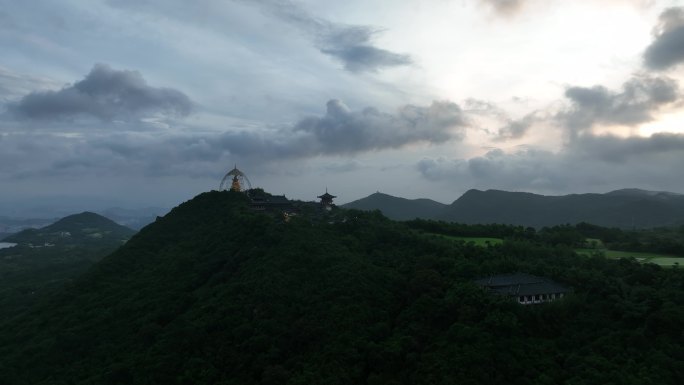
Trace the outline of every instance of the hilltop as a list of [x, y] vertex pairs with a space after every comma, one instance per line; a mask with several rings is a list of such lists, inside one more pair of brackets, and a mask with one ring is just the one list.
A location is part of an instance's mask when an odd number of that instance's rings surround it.
[[27, 229], [7, 237], [3, 241], [25, 245], [41, 246], [50, 245], [79, 245], [112, 243], [121, 244], [130, 238], [136, 231], [118, 224], [111, 220], [100, 215], [90, 212], [82, 213], [68, 216], [61, 219], [52, 224], [39, 229]]
[[684, 195], [666, 192], [657, 192], [635, 189], [618, 190], [603, 194], [573, 194], [561, 196], [550, 196], [521, 192], [512, 192], [497, 190], [480, 191], [472, 188], [448, 206], [431, 201], [431, 205], [425, 205], [422, 200], [408, 200], [387, 195], [374, 194], [360, 200], [348, 203], [344, 207], [372, 210], [378, 209], [392, 219], [403, 220], [416, 218], [440, 220], [471, 224], [500, 223], [536, 227], [586, 222], [608, 227], [631, 228], [648, 228], [662, 226], [674, 226], [684, 224]]
[[68, 216], [40, 229], [29, 229], [9, 236], [3, 241], [18, 244], [13, 247], [0, 250], [0, 320], [20, 312], [54, 292], [60, 289], [63, 285], [84, 272], [95, 263], [119, 247], [134, 235], [135, 231], [119, 225], [97, 214], [86, 212], [79, 214]]
[[408, 220], [417, 218], [432, 219], [440, 217], [447, 205], [428, 199], [415, 199], [411, 200], [377, 192], [366, 197], [343, 205], [344, 208], [363, 210], [380, 210], [386, 217], [396, 220]]
[[[406, 223], [394, 222], [377, 213], [338, 209], [309, 215], [303, 211], [286, 221], [275, 212], [253, 211], [244, 194], [224, 191], [204, 193], [180, 205], [144, 229], [50, 299], [21, 316], [0, 323], [0, 383], [43, 384], [378, 384], [489, 383], [534, 384], [561, 383], [676, 383], [684, 377], [681, 334], [684, 273], [626, 260], [618, 261], [576, 255], [572, 249], [512, 238], [499, 245], [482, 247], [409, 228]], [[517, 271], [548, 277], [574, 288], [574, 294], [566, 299], [537, 307], [526, 307], [482, 291], [472, 280], [492, 274]], [[439, 231], [440, 223], [431, 223], [431, 232]]]

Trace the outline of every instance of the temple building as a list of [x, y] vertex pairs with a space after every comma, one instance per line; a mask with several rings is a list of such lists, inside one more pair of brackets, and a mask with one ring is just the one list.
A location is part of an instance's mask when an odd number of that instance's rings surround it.
[[526, 305], [548, 302], [563, 298], [566, 294], [571, 292], [572, 290], [557, 283], [547, 278], [521, 273], [498, 275], [476, 280], [475, 283], [481, 286], [490, 292], [515, 299], [518, 303]]
[[259, 189], [250, 192], [249, 196], [251, 200], [250, 207], [255, 210], [273, 210], [292, 211], [293, 207], [292, 202], [285, 197], [285, 195], [274, 195], [268, 194]]
[[329, 210], [334, 206], [333, 199], [337, 197], [336, 196], [329, 194], [326, 187], [326, 191], [323, 195], [316, 197], [320, 199], [320, 204], [324, 209]]

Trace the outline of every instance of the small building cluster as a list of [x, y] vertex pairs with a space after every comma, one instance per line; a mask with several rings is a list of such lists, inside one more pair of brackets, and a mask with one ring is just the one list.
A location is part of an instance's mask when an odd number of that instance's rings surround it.
[[293, 209], [291, 201], [286, 198], [285, 195], [274, 195], [266, 194], [265, 192], [252, 190], [249, 195], [251, 201], [250, 203], [250, 207], [255, 210], [261, 211], [266, 210], [283, 210], [288, 211]]
[[[283, 195], [271, 195], [258, 188], [253, 189], [249, 180], [246, 175], [241, 171], [236, 166], [225, 175], [220, 184], [219, 191], [227, 190], [246, 193], [250, 200], [250, 206], [253, 210], [262, 211], [273, 211], [282, 212], [287, 222], [291, 216], [296, 216], [299, 210], [295, 206], [294, 202], [289, 200]], [[317, 197], [320, 199], [318, 206], [321, 210], [330, 211], [335, 206], [333, 200], [336, 196], [329, 194], [326, 187], [325, 194]]]
[[476, 280], [476, 283], [491, 292], [509, 297], [524, 305], [536, 304], [553, 301], [562, 298], [572, 290], [547, 278], [521, 273], [496, 275]]

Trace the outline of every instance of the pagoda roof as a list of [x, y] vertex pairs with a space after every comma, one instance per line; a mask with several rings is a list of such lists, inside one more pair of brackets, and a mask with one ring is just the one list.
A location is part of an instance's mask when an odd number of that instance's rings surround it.
[[233, 169], [227, 173], [227, 175], [234, 176], [245, 176], [245, 174], [241, 171], [238, 168], [237, 170], [236, 164], [234, 168], [235, 169]]
[[318, 196], [318, 198], [325, 199], [329, 199], [336, 198], [336, 196], [329, 194], [326, 190], [326, 193], [320, 196]]

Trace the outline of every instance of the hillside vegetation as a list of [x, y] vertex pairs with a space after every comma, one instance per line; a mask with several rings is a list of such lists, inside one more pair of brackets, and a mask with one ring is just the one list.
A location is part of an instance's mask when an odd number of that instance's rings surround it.
[[40, 229], [28, 229], [5, 238], [6, 242], [17, 243], [16, 247], [0, 249], [0, 320], [19, 313], [40, 300], [46, 295], [59, 289], [65, 283], [86, 271], [93, 264], [119, 247], [136, 232], [117, 224], [108, 219], [93, 213], [86, 212], [66, 217]]
[[[415, 226], [388, 220], [377, 212], [336, 210], [324, 215], [301, 215], [286, 222], [282, 216], [248, 210], [245, 195], [229, 192], [209, 192], [195, 197], [140, 231], [129, 242], [43, 304], [22, 315], [0, 323], [0, 383], [19, 384], [509, 384], [676, 384], [684, 382], [684, 272], [625, 259], [619, 261], [576, 255], [571, 247], [559, 243], [554, 246], [526, 229], [495, 227], [491, 233], [472, 235], [505, 238], [504, 243], [484, 247], [427, 233]], [[573, 288], [575, 293], [558, 302], [525, 307], [485, 292], [471, 281], [491, 274], [517, 271], [546, 276]], [[429, 224], [433, 233], [445, 233], [436, 222]]]
[[21, 245], [46, 246], [45, 244], [65, 246], [74, 245], [84, 245], [121, 244], [130, 238], [136, 231], [118, 224], [107, 218], [90, 211], [65, 217], [48, 226], [38, 229], [27, 229], [5, 238], [3, 242], [17, 243]]

